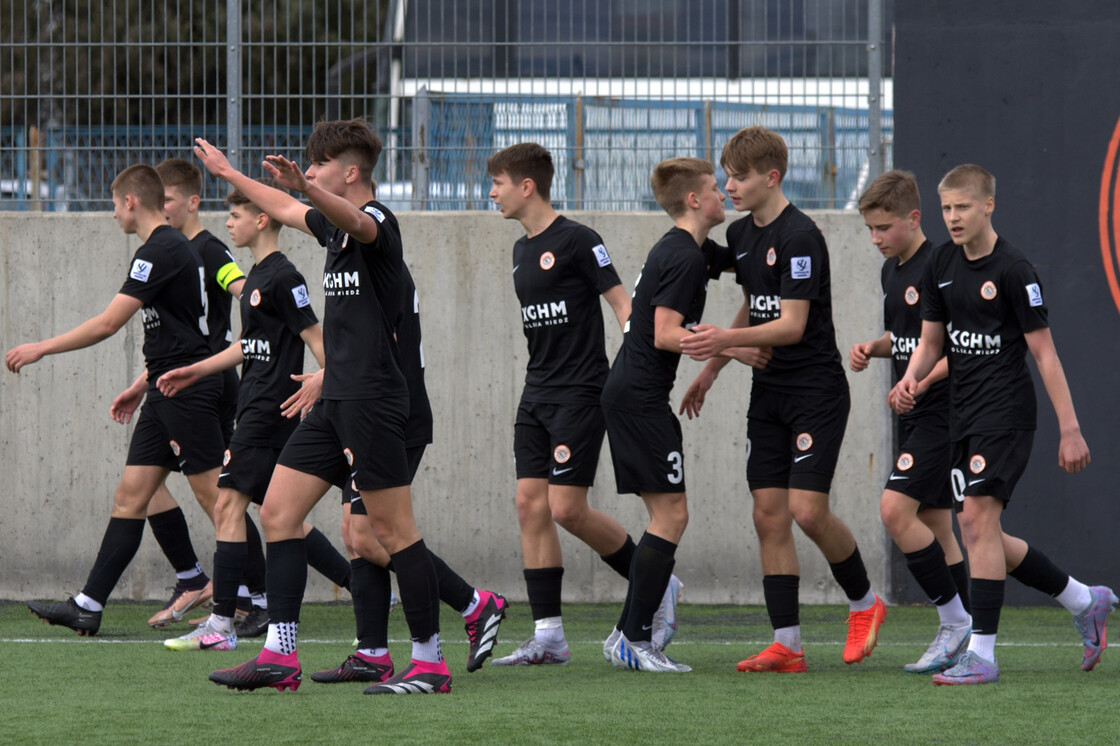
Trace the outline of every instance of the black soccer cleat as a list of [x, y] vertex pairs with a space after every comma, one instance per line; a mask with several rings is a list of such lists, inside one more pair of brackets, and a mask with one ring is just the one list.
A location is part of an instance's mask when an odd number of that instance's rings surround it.
[[36, 616], [52, 625], [59, 625], [67, 627], [75, 631], [82, 636], [91, 636], [96, 635], [100, 627], [102, 612], [95, 612], [84, 609], [77, 604], [72, 596], [65, 602], [51, 604], [35, 601], [27, 603], [29, 610]]
[[391, 694], [395, 695], [416, 694], [450, 693], [452, 685], [451, 675], [444, 661], [433, 663], [412, 660], [405, 670], [384, 682], [372, 685], [363, 690], [365, 694], [374, 695]]
[[253, 690], [265, 687], [274, 687], [281, 692], [286, 689], [297, 690], [301, 682], [301, 671], [296, 652], [284, 656], [263, 648], [258, 657], [235, 667], [213, 671], [209, 675], [209, 680], [216, 684], [239, 690]]
[[245, 619], [235, 624], [235, 633], [239, 639], [249, 638], [262, 636], [267, 632], [269, 621], [269, 615], [267, 609], [254, 605], [249, 612]]
[[310, 674], [312, 680], [319, 683], [370, 682], [382, 682], [391, 678], [394, 672], [394, 668], [390, 656], [386, 654], [382, 656], [377, 660], [367, 660], [353, 653], [338, 668], [314, 672]]

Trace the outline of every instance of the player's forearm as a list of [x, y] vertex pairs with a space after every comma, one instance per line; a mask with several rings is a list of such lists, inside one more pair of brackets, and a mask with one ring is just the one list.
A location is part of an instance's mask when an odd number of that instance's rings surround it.
[[774, 347], [794, 345], [801, 341], [804, 331], [804, 326], [793, 320], [781, 317], [760, 325], [726, 330], [730, 344], [727, 347]]
[[377, 222], [346, 199], [331, 193], [311, 182], [303, 193], [308, 199], [324, 216], [335, 227], [365, 243], [372, 243], [377, 238]]
[[103, 315], [99, 315], [85, 322], [64, 334], [42, 341], [44, 355], [58, 354], [88, 347], [96, 344], [110, 337], [118, 331], [120, 327]]
[[871, 343], [869, 357], [888, 358], [892, 356], [891, 344], [890, 333], [888, 332]]
[[272, 218], [287, 226], [307, 232], [305, 217], [309, 207], [285, 192], [274, 188], [260, 182], [239, 171], [234, 170], [229, 173], [224, 173], [222, 177]]
[[197, 374], [200, 379], [235, 367], [241, 364], [244, 360], [242, 349], [239, 341], [232, 344], [224, 350], [190, 366]]
[[1057, 354], [1036, 357], [1037, 367], [1058, 421], [1060, 431], [1062, 435], [1070, 435], [1080, 433], [1080, 429], [1064, 369]]
[[654, 345], [657, 349], [682, 354], [680, 342], [682, 338], [692, 333], [680, 326], [675, 328], [659, 329], [655, 330], [654, 341]]
[[920, 342], [912, 355], [905, 375], [912, 378], [916, 381], [921, 381], [930, 374], [940, 357], [940, 351], [936, 349], [923, 338]]

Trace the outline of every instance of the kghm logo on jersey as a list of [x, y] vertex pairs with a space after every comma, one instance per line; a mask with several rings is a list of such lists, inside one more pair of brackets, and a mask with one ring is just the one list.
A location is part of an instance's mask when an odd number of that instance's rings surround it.
[[571, 450], [565, 445], [561, 444], [556, 446], [553, 453], [554, 461], [558, 464], [563, 464], [568, 462], [571, 457]]
[[761, 321], [771, 320], [780, 316], [781, 304], [781, 297], [778, 295], [752, 295], [748, 298], [752, 321], [756, 320]]
[[917, 290], [913, 285], [906, 288], [904, 295], [904, 300], [907, 305], [913, 306], [917, 304], [920, 297]]
[[955, 329], [950, 321], [947, 327], [951, 351], [957, 354], [982, 355], [994, 355], [1000, 353], [1002, 345], [1001, 335], [997, 334], [993, 335], [977, 332]]
[[154, 329], [160, 327], [160, 318], [158, 313], [154, 307], [144, 306], [141, 310], [141, 317], [142, 323], [145, 329]]
[[813, 437], [808, 433], [800, 433], [796, 439], [796, 446], [799, 451], [807, 451], [813, 446]]
[[247, 360], [251, 359], [263, 362], [269, 362], [271, 358], [271, 352], [270, 341], [266, 339], [246, 338], [240, 339], [243, 357]]
[[777, 259], [776, 252], [774, 247], [770, 247], [767, 252], [766, 257], [766, 262], [768, 266], [775, 266]]
[[981, 297], [986, 300], [990, 301], [996, 298], [998, 293], [996, 285], [991, 281], [986, 281], [982, 286], [980, 290]]
[[907, 471], [912, 468], [914, 461], [912, 455], [903, 451], [900, 455], [896, 463], [896, 468], [900, 471]]
[[896, 357], [902, 359], [908, 359], [909, 355], [912, 354], [918, 345], [919, 339], [912, 337], [897, 337], [891, 332], [891, 341], [892, 347], [891, 351], [892, 357]]
[[358, 271], [352, 272], [324, 272], [323, 279], [323, 285], [325, 296], [360, 295], [360, 277]]
[[260, 305], [261, 299], [261, 294], [259, 289], [254, 289], [250, 296], [249, 302], [252, 307], [256, 307]]
[[555, 263], [555, 257], [553, 253], [549, 251], [545, 251], [541, 256], [539, 261], [539, 265], [541, 269], [546, 271], [551, 269]]
[[986, 460], [982, 455], [976, 454], [971, 457], [969, 463], [969, 469], [974, 474], [978, 474], [984, 471], [986, 467]]
[[526, 330], [548, 326], [567, 324], [569, 320], [565, 301], [561, 301], [526, 305], [522, 307], [522, 313], [523, 325]]

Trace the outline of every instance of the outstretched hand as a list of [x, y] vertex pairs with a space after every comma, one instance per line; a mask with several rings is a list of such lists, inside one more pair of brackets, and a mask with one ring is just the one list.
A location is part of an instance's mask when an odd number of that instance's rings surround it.
[[195, 138], [196, 145], [192, 150], [209, 172], [220, 178], [226, 178], [234, 170], [224, 153], [215, 146], [202, 138]]
[[285, 188], [294, 191], [305, 192], [310, 183], [299, 165], [283, 156], [275, 155], [267, 155], [263, 165], [265, 170]]

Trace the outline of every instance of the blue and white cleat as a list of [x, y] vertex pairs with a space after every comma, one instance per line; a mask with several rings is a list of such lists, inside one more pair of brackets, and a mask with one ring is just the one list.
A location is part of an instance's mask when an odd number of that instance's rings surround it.
[[971, 622], [963, 625], [941, 625], [938, 629], [936, 636], [926, 651], [917, 662], [904, 665], [905, 672], [922, 674], [940, 672], [952, 667], [966, 650], [971, 636], [972, 627]]
[[1098, 663], [1106, 647], [1106, 631], [1108, 617], [1119, 601], [1110, 588], [1102, 586], [1094, 586], [1090, 589], [1093, 601], [1087, 610], [1074, 617], [1073, 623], [1082, 638], [1084, 647], [1081, 668], [1085, 671], [1091, 671]]

